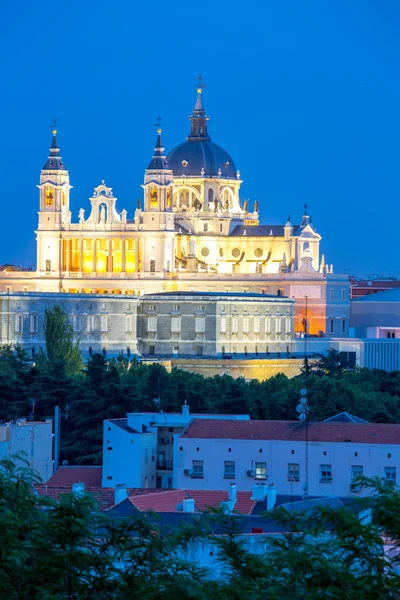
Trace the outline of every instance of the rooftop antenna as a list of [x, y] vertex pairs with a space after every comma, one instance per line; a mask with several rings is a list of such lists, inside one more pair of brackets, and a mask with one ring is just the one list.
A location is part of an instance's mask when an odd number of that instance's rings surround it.
[[308, 467], [309, 457], [308, 422], [307, 417], [309, 410], [307, 395], [307, 389], [303, 387], [300, 391], [300, 396], [299, 403], [296, 408], [296, 410], [299, 416], [298, 417], [300, 422], [305, 424], [305, 478], [304, 483], [302, 486], [304, 492], [303, 496], [303, 500], [308, 500], [308, 488], [309, 476]]

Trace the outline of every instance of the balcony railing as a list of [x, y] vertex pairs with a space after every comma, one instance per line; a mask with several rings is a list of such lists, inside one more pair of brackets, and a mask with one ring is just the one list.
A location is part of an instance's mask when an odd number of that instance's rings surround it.
[[173, 461], [168, 460], [164, 460], [162, 461], [158, 460], [156, 466], [157, 470], [161, 470], [168, 471], [173, 470]]

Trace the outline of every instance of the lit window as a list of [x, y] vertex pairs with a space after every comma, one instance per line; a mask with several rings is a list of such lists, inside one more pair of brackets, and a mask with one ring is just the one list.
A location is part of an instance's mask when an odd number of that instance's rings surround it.
[[351, 480], [353, 481], [357, 480], [361, 477], [363, 476], [363, 466], [361, 465], [353, 465], [351, 468]]
[[255, 479], [267, 479], [267, 467], [266, 462], [256, 462], [255, 467]]
[[227, 478], [235, 478], [235, 461], [224, 461], [224, 477]]
[[320, 481], [323, 482], [328, 482], [332, 481], [332, 474], [331, 465], [324, 464], [326, 465], [320, 465]]
[[197, 478], [203, 478], [204, 474], [203, 467], [203, 461], [201, 460], [193, 460], [192, 463], [192, 477]]
[[299, 481], [300, 479], [299, 468], [299, 464], [297, 463], [289, 463], [288, 466], [288, 481]]
[[396, 483], [396, 467], [385, 467], [384, 472], [385, 470], [385, 477], [386, 481], [388, 481], [394, 484]]

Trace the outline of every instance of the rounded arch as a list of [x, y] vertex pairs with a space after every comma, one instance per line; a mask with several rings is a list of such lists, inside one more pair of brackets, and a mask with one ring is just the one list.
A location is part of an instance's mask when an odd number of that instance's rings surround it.
[[179, 186], [174, 188], [173, 199], [173, 208], [178, 209], [184, 206], [188, 208], [194, 206], [195, 200], [201, 201], [201, 197], [199, 191], [192, 186], [183, 184], [185, 185]]
[[224, 208], [226, 207], [226, 203], [228, 203], [229, 210], [230, 209], [234, 209], [236, 202], [236, 198], [232, 188], [226, 185], [224, 185], [219, 187], [219, 199], [221, 203]]

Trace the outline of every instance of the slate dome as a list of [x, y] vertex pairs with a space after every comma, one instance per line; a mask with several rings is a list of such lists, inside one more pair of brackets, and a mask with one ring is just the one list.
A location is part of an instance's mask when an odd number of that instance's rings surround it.
[[191, 131], [186, 141], [174, 148], [168, 155], [166, 160], [168, 168], [173, 171], [174, 176], [180, 177], [184, 176], [193, 177], [210, 177], [237, 178], [237, 171], [232, 158], [225, 150], [218, 145], [212, 142], [207, 130], [207, 122], [209, 118], [206, 114], [203, 105], [201, 95], [202, 89], [199, 87], [196, 104], [193, 112], [190, 116], [191, 124]]

